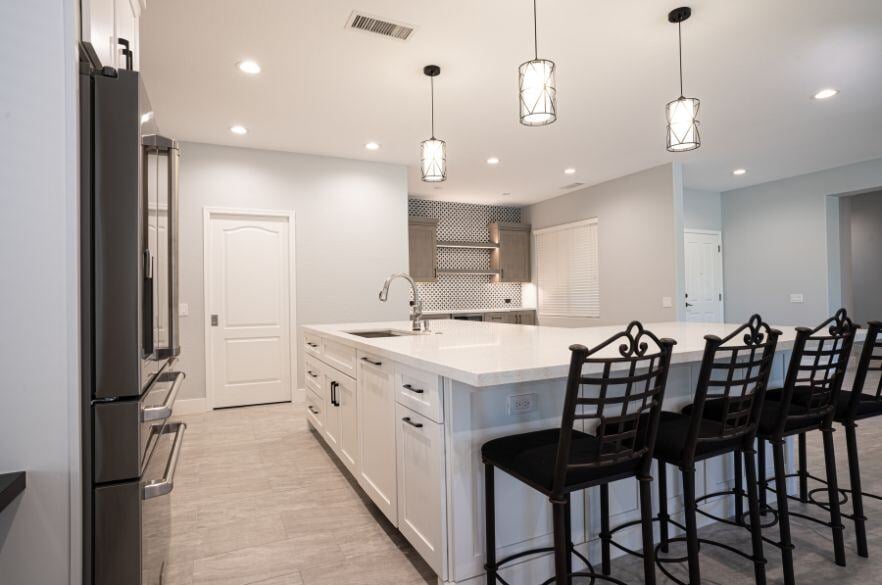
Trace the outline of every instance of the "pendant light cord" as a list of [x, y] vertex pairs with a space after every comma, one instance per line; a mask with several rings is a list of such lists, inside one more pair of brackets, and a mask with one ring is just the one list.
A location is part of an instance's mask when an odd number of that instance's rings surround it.
[[538, 60], [538, 43], [537, 20], [537, 0], [533, 0], [534, 22], [534, 60]]
[[431, 139], [435, 141], [434, 128], [434, 76], [430, 77], [431, 107]]
[[679, 64], [680, 86], [680, 98], [684, 97], [683, 84], [683, 70], [682, 47], [682, 23], [678, 21], [678, 34], [679, 56]]

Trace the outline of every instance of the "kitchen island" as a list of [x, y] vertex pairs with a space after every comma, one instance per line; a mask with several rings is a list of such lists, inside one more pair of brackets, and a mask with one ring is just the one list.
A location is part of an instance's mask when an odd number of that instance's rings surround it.
[[[311, 325], [302, 327], [308, 422], [356, 479], [364, 491], [437, 573], [441, 584], [484, 583], [483, 468], [480, 458], [480, 445], [493, 438], [559, 425], [572, 343], [594, 346], [623, 329], [625, 325], [582, 328], [563, 328], [460, 321], [432, 321], [430, 333], [410, 334], [410, 322]], [[501, 558], [527, 549], [548, 546], [552, 543], [550, 507], [543, 496], [497, 470], [497, 556]], [[645, 324], [655, 335], [676, 339], [664, 408], [672, 410], [691, 402], [706, 334], [725, 336], [738, 325], [670, 322]], [[598, 558], [599, 498], [593, 489], [573, 497], [573, 538], [580, 552]], [[637, 482], [627, 478], [611, 485], [611, 520], [613, 526], [638, 518]], [[731, 488], [733, 460], [720, 458], [698, 464], [698, 496]], [[553, 572], [551, 556], [532, 556], [501, 571], [501, 576], [513, 585], [542, 582]], [[779, 327], [782, 331], [771, 377], [773, 383], [781, 383], [795, 336], [793, 327]], [[677, 473], [669, 475], [669, 510], [676, 514], [680, 508], [680, 488]], [[730, 515], [728, 498], [709, 500], [704, 507], [716, 515]], [[639, 528], [617, 534], [618, 542], [640, 549]]]

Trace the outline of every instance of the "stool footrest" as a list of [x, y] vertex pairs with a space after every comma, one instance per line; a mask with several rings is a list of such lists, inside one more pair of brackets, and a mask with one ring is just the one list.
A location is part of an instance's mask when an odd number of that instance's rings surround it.
[[[660, 550], [664, 544], [670, 545], [672, 543], [683, 542], [687, 541], [686, 537], [676, 537], [668, 539], [667, 543], [659, 543], [656, 547], [655, 551], [656, 555], [656, 564], [661, 572], [669, 579], [679, 585], [689, 585], [688, 583], [681, 580], [676, 577], [666, 568], [665, 564], [683, 563], [688, 561], [688, 557], [669, 557], [665, 558], [661, 556]], [[758, 559], [753, 556], [735, 547], [722, 542], [703, 538], [698, 538], [698, 544], [705, 545], [714, 546], [735, 554], [756, 564], [761, 564], [765, 565], [767, 562], [765, 558]]]

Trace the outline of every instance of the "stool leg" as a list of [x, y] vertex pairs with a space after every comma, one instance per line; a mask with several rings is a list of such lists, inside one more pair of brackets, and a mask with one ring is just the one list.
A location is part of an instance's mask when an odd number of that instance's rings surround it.
[[834, 445], [832, 427], [822, 429], [826, 470], [827, 474], [827, 483], [834, 549], [834, 556], [836, 564], [842, 566], [846, 565], [843, 530], [840, 508]]
[[667, 553], [669, 549], [668, 507], [666, 463], [661, 460], [657, 461], [658, 469], [658, 478], [659, 520], [661, 551]]
[[608, 484], [602, 484], [600, 488], [601, 524], [601, 531], [600, 535], [602, 551], [602, 557], [601, 570], [603, 575], [608, 576], [611, 574], [611, 568], [610, 529], [609, 492]]
[[757, 456], [759, 496], [761, 515], [765, 516], [767, 512], [768, 506], [767, 498], [768, 494], [768, 479], [766, 467], [766, 441], [761, 438], [757, 440]]
[[853, 512], [858, 552], [859, 556], [868, 557], [868, 551], [863, 503], [861, 480], [856, 432], [856, 424], [852, 421], [845, 424], [850, 480], [852, 495]]
[[565, 502], [556, 502], [552, 501], [553, 517], [554, 539], [555, 585], [570, 585], [571, 576], [568, 572], [568, 560], [569, 555], [568, 546], [567, 523], [566, 515], [569, 511]]
[[639, 477], [641, 519], [642, 523], [643, 554], [644, 566], [644, 579], [645, 585], [656, 585], [654, 549], [653, 526], [652, 500], [651, 485], [652, 477]]
[[701, 581], [699, 562], [699, 546], [697, 528], [695, 481], [695, 470], [693, 466], [688, 468], [682, 468], [683, 494], [685, 510], [685, 518], [689, 575], [689, 585], [700, 585]]
[[765, 562], [763, 550], [762, 530], [759, 509], [757, 477], [755, 464], [756, 454], [752, 447], [750, 449], [743, 451], [744, 462], [747, 478], [747, 492], [752, 544], [752, 552], [756, 585], [766, 585], [766, 580]]
[[744, 518], [743, 499], [744, 495], [743, 482], [742, 455], [740, 450], [733, 451], [734, 467], [734, 488], [735, 500], [734, 504], [735, 512], [735, 523], [739, 525], [744, 525]]
[[572, 537], [572, 522], [571, 499], [570, 494], [566, 494], [565, 528], [566, 532], [567, 560], [567, 574], [571, 575], [573, 571], [572, 562], [573, 556], [572, 552], [574, 548]]
[[783, 439], [778, 439], [772, 444], [773, 449], [776, 490], [780, 536], [780, 542], [784, 579], [785, 585], [795, 585], [795, 581], [793, 561], [793, 547], [790, 530], [786, 477], [786, 472], [784, 456], [784, 449], [785, 443]]
[[496, 561], [495, 522], [495, 502], [494, 479], [494, 466], [485, 463], [485, 556], [486, 581], [487, 585], [496, 585], [497, 570]]
[[800, 433], [798, 436], [798, 466], [799, 488], [799, 498], [802, 503], [808, 503], [808, 487], [807, 464], [807, 452], [806, 437], [805, 433]]

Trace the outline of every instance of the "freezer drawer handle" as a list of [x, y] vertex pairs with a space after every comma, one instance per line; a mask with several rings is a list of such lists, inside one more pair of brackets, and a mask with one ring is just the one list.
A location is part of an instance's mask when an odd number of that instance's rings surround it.
[[404, 417], [403, 416], [402, 421], [416, 428], [422, 428], [424, 424], [420, 423], [416, 423], [412, 421], [410, 417]]
[[183, 441], [184, 433], [187, 427], [183, 422], [167, 424], [162, 433], [175, 433], [175, 436], [169, 459], [166, 465], [163, 478], [150, 481], [144, 486], [142, 499], [147, 500], [169, 494], [173, 490], [174, 484], [174, 477]]
[[408, 390], [417, 394], [422, 394], [424, 393], [424, 389], [415, 388], [410, 384], [404, 384], [403, 387], [404, 388]]
[[163, 404], [159, 406], [143, 408], [141, 418], [142, 422], [146, 422], [160, 420], [164, 420], [170, 417], [172, 413], [174, 404], [179, 390], [186, 376], [184, 372], [178, 372], [174, 374], [175, 378], [171, 388]]

